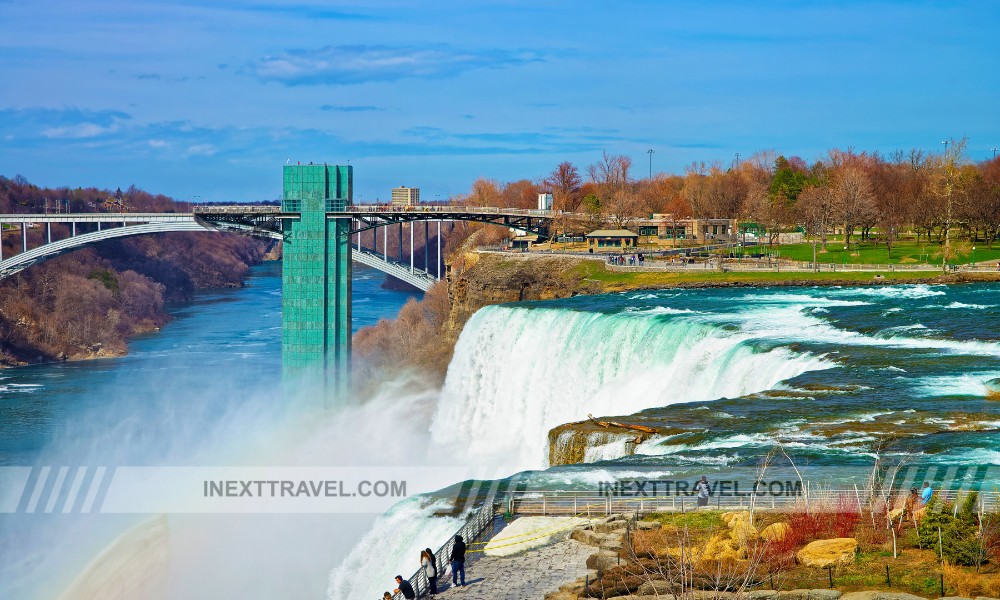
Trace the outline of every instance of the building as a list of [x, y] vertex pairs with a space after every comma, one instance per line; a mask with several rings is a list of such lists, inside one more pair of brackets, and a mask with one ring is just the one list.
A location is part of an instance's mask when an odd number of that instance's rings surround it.
[[637, 220], [636, 225], [640, 236], [646, 238], [656, 238], [660, 240], [689, 240], [702, 243], [717, 241], [722, 242], [734, 241], [738, 235], [736, 219], [710, 219], [676, 218], [669, 214], [653, 214], [650, 218]]
[[595, 230], [585, 235], [588, 243], [588, 248], [590, 252], [599, 251], [608, 251], [632, 249], [636, 247], [639, 235], [631, 231], [622, 229], [614, 230]]
[[553, 206], [553, 195], [550, 193], [538, 193], [538, 202], [537, 206], [538, 210], [552, 210]]
[[420, 193], [419, 188], [413, 188], [402, 186], [392, 189], [391, 198], [391, 204], [398, 206], [412, 206], [420, 203], [419, 197]]

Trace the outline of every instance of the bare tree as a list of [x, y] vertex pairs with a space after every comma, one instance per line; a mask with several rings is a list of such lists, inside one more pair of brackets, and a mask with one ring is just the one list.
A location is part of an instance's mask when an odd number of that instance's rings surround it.
[[566, 161], [559, 164], [543, 181], [543, 185], [548, 187], [552, 191], [554, 198], [554, 206], [555, 210], [575, 211], [582, 199], [581, 192], [582, 180], [577, 169], [571, 162]]
[[862, 169], [854, 166], [846, 166], [835, 180], [833, 191], [836, 199], [840, 222], [844, 225], [845, 243], [846, 248], [850, 246], [850, 239], [856, 228], [863, 225], [871, 219], [875, 213], [875, 199], [869, 179]]
[[610, 155], [605, 151], [602, 156], [602, 160], [589, 166], [588, 173], [591, 179], [598, 187], [602, 209], [616, 227], [623, 228], [641, 211], [641, 203], [637, 195], [632, 188], [632, 182], [630, 173], [632, 162], [630, 157], [623, 155]]

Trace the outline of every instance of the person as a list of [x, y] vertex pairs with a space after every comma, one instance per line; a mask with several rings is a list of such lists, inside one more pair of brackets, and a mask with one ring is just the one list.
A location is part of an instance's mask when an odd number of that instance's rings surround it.
[[697, 493], [697, 506], [708, 506], [710, 491], [710, 486], [706, 476], [703, 475], [700, 480], [695, 484], [695, 490]]
[[401, 575], [397, 575], [395, 578], [398, 587], [393, 593], [401, 593], [406, 600], [414, 600], [416, 596], [414, 591], [410, 583], [403, 579]]
[[933, 490], [930, 485], [926, 480], [923, 484], [923, 488], [921, 492], [921, 506], [926, 506], [929, 502], [933, 494]]
[[915, 511], [919, 502], [919, 495], [916, 487], [911, 487], [910, 492], [904, 503], [904, 507], [903, 516], [908, 519], [912, 519], [914, 511]]
[[421, 550], [420, 561], [421, 566], [428, 581], [429, 591], [430, 595], [436, 595], [437, 593], [436, 581], [437, 575], [436, 568], [432, 559], [433, 554], [427, 549], [426, 549], [422, 551]]
[[465, 571], [464, 567], [466, 546], [461, 535], [456, 534], [450, 557], [453, 582], [455, 586], [465, 586]]
[[383, 600], [392, 600], [392, 595], [390, 592], [386, 591], [383, 595]]

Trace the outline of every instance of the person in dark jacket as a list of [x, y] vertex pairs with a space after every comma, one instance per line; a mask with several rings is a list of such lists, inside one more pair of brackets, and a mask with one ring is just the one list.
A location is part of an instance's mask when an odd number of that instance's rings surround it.
[[406, 600], [414, 600], [416, 596], [412, 586], [409, 582], [403, 579], [401, 575], [397, 575], [395, 578], [398, 586], [394, 593], [401, 593]]
[[461, 535], [456, 534], [450, 557], [453, 581], [453, 585], [458, 586], [458, 585], [465, 586], [465, 572], [464, 567], [466, 546]]

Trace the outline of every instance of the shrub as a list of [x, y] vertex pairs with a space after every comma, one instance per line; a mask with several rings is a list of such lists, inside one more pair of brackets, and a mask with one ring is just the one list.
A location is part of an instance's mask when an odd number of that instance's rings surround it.
[[960, 505], [960, 510], [955, 510], [954, 504], [946, 503], [939, 506], [933, 501], [929, 506], [926, 514], [919, 524], [919, 540], [921, 547], [937, 550], [948, 563], [955, 565], [977, 565], [982, 563], [984, 557], [978, 534], [978, 524], [976, 515], [973, 511], [977, 498], [976, 494], [969, 494]]

